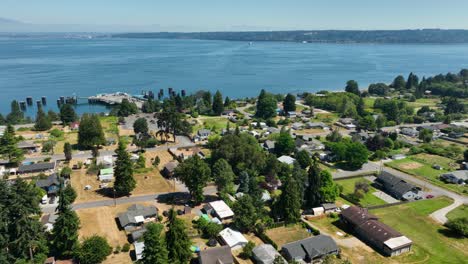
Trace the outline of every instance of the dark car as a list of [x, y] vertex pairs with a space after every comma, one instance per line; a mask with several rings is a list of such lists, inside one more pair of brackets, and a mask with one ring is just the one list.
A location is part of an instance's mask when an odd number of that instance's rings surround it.
[[430, 199], [434, 197], [434, 196], [430, 194], [426, 196], [426, 199]]

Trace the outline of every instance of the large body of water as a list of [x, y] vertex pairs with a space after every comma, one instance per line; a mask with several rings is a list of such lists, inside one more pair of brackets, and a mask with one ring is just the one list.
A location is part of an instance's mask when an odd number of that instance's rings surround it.
[[[172, 87], [177, 90], [184, 89], [190, 92], [200, 89], [219, 90], [225, 95], [236, 98], [257, 95], [262, 88], [277, 93], [343, 89], [345, 82], [350, 79], [356, 79], [362, 87], [374, 82], [390, 82], [398, 74], [407, 75], [411, 70], [421, 76], [449, 72], [457, 72], [462, 68], [468, 68], [468, 45], [399, 45], [365, 44], [313, 44], [270, 42], [247, 43], [243, 42], [188, 40], [130, 39], [66, 39], [60, 38], [38, 39], [0, 39], [0, 113], [9, 112], [9, 101], [16, 99], [20, 101], [31, 95], [37, 101], [42, 95], [47, 97], [49, 107], [56, 109], [56, 99], [60, 96], [70, 96], [74, 94], [84, 97], [100, 93], [120, 91], [138, 94], [143, 90], [152, 90], [157, 91], [161, 88]], [[103, 111], [103, 107], [80, 105], [78, 111]], [[29, 109], [28, 113], [34, 113], [35, 109]]]

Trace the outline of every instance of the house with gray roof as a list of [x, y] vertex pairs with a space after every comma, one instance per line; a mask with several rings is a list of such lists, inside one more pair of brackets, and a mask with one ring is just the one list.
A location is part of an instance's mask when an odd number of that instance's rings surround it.
[[330, 236], [323, 235], [316, 236], [293, 242], [283, 245], [281, 251], [286, 260], [291, 261], [300, 261], [308, 263], [312, 263], [314, 261], [322, 258], [328, 255], [337, 255], [340, 250], [336, 243]]
[[379, 187], [392, 196], [400, 200], [416, 200], [422, 198], [422, 192], [421, 188], [409, 183], [402, 179], [386, 171], [382, 171], [375, 181], [378, 187]]
[[148, 218], [157, 217], [158, 209], [154, 206], [146, 206], [135, 204], [128, 208], [126, 212], [118, 214], [118, 219], [121, 227], [126, 230], [130, 230], [134, 229], [138, 226], [142, 225]]
[[17, 173], [19, 174], [36, 173], [51, 171], [55, 170], [56, 164], [55, 162], [51, 162], [49, 163], [39, 163], [24, 165], [19, 166]]
[[208, 249], [201, 251], [198, 253], [199, 259], [199, 263], [202, 264], [231, 264], [235, 263], [231, 252], [231, 248], [228, 246], [223, 246], [221, 247], [217, 247]]
[[457, 170], [459, 171], [454, 171], [442, 174], [440, 177], [442, 180], [448, 183], [459, 184], [467, 183], [468, 179], [468, 170]]
[[275, 148], [275, 141], [270, 140], [266, 140], [263, 144], [264, 145], [262, 145], [264, 149], [270, 152], [273, 152]]
[[211, 131], [207, 129], [201, 129], [197, 131], [197, 135], [194, 137], [194, 141], [201, 141], [205, 140], [211, 135]]
[[279, 257], [283, 259], [283, 263], [287, 263], [282, 257], [276, 249], [270, 244], [262, 244], [258, 246], [257, 246], [252, 250], [253, 256], [255, 263], [260, 264], [273, 264], [275, 258]]
[[[36, 187], [42, 188], [46, 191], [48, 196], [52, 196], [56, 195], [60, 187], [60, 177], [56, 174], [55, 173], [48, 176], [48, 177], [44, 179], [40, 179], [36, 181]], [[65, 185], [67, 182], [64, 178], [63, 181]]]

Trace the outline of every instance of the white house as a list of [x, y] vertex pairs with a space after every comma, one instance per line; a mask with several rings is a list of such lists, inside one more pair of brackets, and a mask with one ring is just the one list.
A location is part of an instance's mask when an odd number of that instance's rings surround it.
[[289, 165], [292, 165], [294, 163], [295, 159], [289, 156], [284, 155], [280, 157], [279, 156], [278, 161], [279, 161], [283, 163], [285, 163]]
[[210, 202], [209, 205], [213, 210], [215, 214], [220, 218], [218, 219], [226, 219], [230, 218], [234, 216], [234, 212], [231, 209], [223, 200], [219, 200], [219, 201]]
[[101, 165], [105, 168], [109, 168], [113, 167], [113, 157], [111, 155], [107, 155], [105, 156], [101, 156], [97, 157], [96, 162], [96, 164]]
[[248, 241], [240, 232], [233, 230], [229, 228], [226, 228], [219, 233], [219, 236], [225, 244], [229, 246], [232, 250], [235, 250], [241, 248], [246, 245]]
[[145, 246], [144, 242], [135, 242], [134, 245], [135, 250], [136, 260], [141, 260], [143, 256], [143, 253]]

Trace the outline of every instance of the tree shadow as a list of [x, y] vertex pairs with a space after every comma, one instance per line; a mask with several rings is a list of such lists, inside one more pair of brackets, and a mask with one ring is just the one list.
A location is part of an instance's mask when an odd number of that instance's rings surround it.
[[162, 194], [157, 197], [157, 199], [158, 203], [162, 203], [178, 205], [184, 205], [190, 202], [190, 196], [188, 193], [184, 192], [174, 192], [172, 193]]
[[436, 231], [441, 234], [445, 236], [446, 237], [456, 239], [465, 239], [465, 237], [464, 236], [459, 234], [448, 228], [440, 228]]

